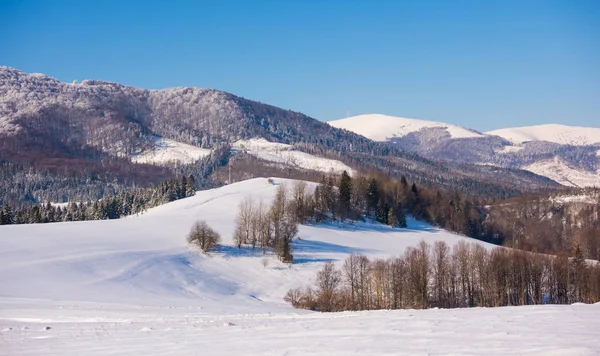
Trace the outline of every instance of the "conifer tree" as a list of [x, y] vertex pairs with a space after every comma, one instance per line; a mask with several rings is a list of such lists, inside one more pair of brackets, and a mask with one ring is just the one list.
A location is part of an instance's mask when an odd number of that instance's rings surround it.
[[338, 203], [340, 217], [342, 220], [348, 218], [351, 211], [352, 185], [352, 180], [349, 174], [344, 170], [341, 177], [339, 186]]
[[11, 208], [9, 204], [7, 203], [5, 203], [3, 210], [3, 224], [6, 225], [12, 224], [15, 223], [14, 218], [14, 216]]
[[401, 228], [406, 228], [407, 226], [407, 221], [406, 216], [403, 209], [402, 208], [398, 208], [397, 211], [397, 226]]
[[377, 181], [375, 178], [371, 179], [371, 180], [367, 189], [366, 196], [367, 207], [368, 211], [368, 216], [375, 217], [377, 209], [379, 202], [379, 189]]
[[196, 188], [196, 184], [195, 177], [192, 175], [194, 174], [190, 174], [187, 180], [187, 184], [186, 189], [187, 189], [186, 196], [192, 196], [195, 194]]

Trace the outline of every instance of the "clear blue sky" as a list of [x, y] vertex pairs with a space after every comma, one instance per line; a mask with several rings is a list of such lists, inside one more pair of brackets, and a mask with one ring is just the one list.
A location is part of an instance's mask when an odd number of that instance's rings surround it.
[[22, 1], [0, 0], [0, 63], [29, 72], [41, 72], [65, 81], [99, 79], [147, 88], [194, 86], [220, 89], [255, 100], [302, 112], [321, 120], [328, 120], [366, 113], [377, 113], [450, 122], [484, 131], [503, 127], [550, 123], [600, 127], [600, 0], [480, 1], [258, 1]]

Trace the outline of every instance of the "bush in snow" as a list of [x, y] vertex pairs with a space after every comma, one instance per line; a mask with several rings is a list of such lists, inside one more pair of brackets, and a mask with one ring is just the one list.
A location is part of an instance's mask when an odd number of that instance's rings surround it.
[[187, 239], [190, 244], [197, 245], [203, 252], [207, 252], [216, 247], [220, 243], [221, 237], [216, 231], [209, 227], [205, 221], [197, 221], [192, 227]]

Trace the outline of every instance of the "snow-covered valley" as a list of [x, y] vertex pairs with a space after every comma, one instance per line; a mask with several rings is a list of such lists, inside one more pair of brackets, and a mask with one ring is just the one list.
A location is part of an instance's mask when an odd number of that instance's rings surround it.
[[[392, 229], [383, 225], [366, 223], [301, 226], [294, 248], [294, 264], [288, 267], [274, 257], [249, 248], [238, 249], [231, 238], [238, 204], [247, 196], [269, 202], [275, 194], [277, 186], [258, 178], [207, 191], [150, 210], [143, 214], [118, 220], [0, 226], [0, 355], [162, 354], [274, 354], [302, 355], [307, 354], [521, 354], [594, 355], [600, 350], [597, 332], [600, 328], [600, 305], [540, 306], [493, 308], [410, 310], [364, 312], [318, 313], [295, 309], [282, 300], [288, 289], [309, 284], [326, 260], [341, 265], [349, 254], [358, 253], [373, 257], [386, 257], [401, 254], [409, 246], [443, 240], [452, 245], [464, 240], [476, 241], [409, 219], [407, 229]], [[205, 220], [223, 236], [222, 247], [217, 251], [206, 255], [189, 248], [185, 238], [193, 222], [199, 219]], [[276, 184], [291, 182], [275, 178]]]

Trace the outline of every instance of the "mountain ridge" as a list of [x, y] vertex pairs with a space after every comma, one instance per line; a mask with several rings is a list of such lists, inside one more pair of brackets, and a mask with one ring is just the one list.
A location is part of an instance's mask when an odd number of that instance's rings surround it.
[[[57, 177], [74, 176], [81, 180], [101, 181], [97, 198], [101, 197], [103, 187], [110, 182], [132, 186], [153, 184], [180, 174], [211, 175], [219, 165], [228, 164], [233, 143], [241, 140], [258, 138], [292, 146], [293, 150], [338, 161], [360, 171], [384, 171], [393, 176], [404, 176], [409, 180], [446, 189], [457, 189], [467, 193], [506, 196], [539, 189], [553, 189], [560, 186], [546, 178], [511, 169], [496, 171], [474, 165], [440, 163], [406, 149], [371, 140], [358, 134], [337, 128], [303, 114], [254, 101], [219, 90], [191, 87], [148, 90], [99, 80], [85, 80], [80, 83], [65, 83], [49, 76], [38, 74], [33, 75], [8, 67], [0, 67], [0, 128], [0, 162], [5, 176], [12, 177], [16, 172], [48, 170]], [[155, 165], [153, 160], [131, 160], [141, 153], [155, 151], [162, 138], [182, 148], [184, 144], [213, 151], [221, 150], [215, 157], [204, 157], [210, 161], [196, 164], [189, 160], [183, 165]], [[36, 201], [37, 189], [50, 189], [46, 177], [43, 185], [22, 181], [26, 191], [13, 192], [15, 184], [0, 185], [0, 193]], [[278, 159], [281, 167], [293, 159]], [[262, 162], [271, 166], [274, 162]]]
[[[553, 124], [504, 129], [469, 135], [456, 134], [456, 130], [469, 133], [477, 131], [441, 122], [400, 118], [374, 114], [369, 114], [329, 122], [332, 126], [342, 128], [382, 142], [387, 142], [395, 146], [433, 160], [468, 163], [526, 170], [549, 178], [567, 186], [579, 187], [600, 186], [600, 128], [572, 126]], [[407, 122], [417, 122], [419, 125], [406, 125]], [[400, 135], [392, 133], [401, 131]], [[385, 116], [385, 121], [379, 120]]]

